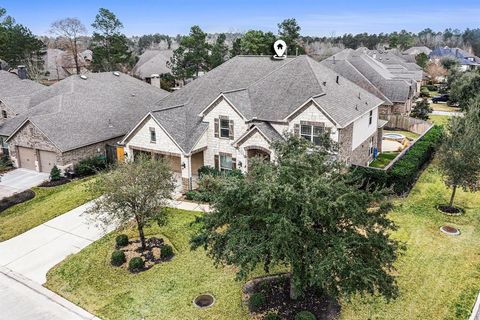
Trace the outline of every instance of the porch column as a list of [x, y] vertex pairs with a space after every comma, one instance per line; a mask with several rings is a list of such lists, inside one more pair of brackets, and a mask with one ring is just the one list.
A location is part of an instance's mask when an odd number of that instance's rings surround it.
[[187, 192], [191, 190], [192, 188], [192, 181], [191, 160], [191, 155], [187, 156], [186, 157], [183, 153], [181, 156], [181, 168], [182, 188], [182, 192]]

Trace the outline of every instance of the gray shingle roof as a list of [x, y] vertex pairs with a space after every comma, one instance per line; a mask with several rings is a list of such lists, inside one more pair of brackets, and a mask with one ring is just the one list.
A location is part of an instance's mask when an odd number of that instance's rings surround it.
[[22, 80], [16, 75], [12, 73], [5, 71], [0, 70], [0, 101], [2, 102], [18, 114], [25, 111], [27, 106], [25, 101], [32, 95], [36, 92], [45, 88], [46, 87], [34, 81], [28, 80]]
[[170, 67], [168, 67], [167, 63], [170, 62], [170, 59], [173, 55], [173, 50], [147, 50], [140, 56], [139, 60], [133, 69], [132, 74], [137, 77], [143, 79], [149, 77], [153, 74], [159, 74], [171, 73]]
[[339, 84], [336, 83], [337, 74], [307, 56], [291, 57], [284, 60], [274, 60], [267, 56], [238, 56], [231, 59], [220, 66], [163, 99], [158, 103], [157, 110], [152, 113], [185, 152], [189, 152], [204, 131], [206, 126], [199, 114], [203, 111], [222, 93], [242, 114], [248, 120], [281, 121], [291, 114], [309, 99], [313, 97], [339, 126], [344, 126], [358, 117], [359, 114], [380, 105], [383, 101], [351, 82], [340, 76]]
[[[415, 88], [413, 79], [406, 79], [399, 75], [395, 75], [388, 69], [387, 65], [376, 60], [363, 52], [348, 49], [323, 61], [322, 64], [334, 70], [335, 68], [333, 62], [335, 56], [335, 62], [347, 60], [356, 71], [351, 68], [343, 68], [343, 76], [363, 87], [367, 88], [366, 83], [359, 78], [358, 73], [362, 74], [374, 86], [391, 102], [397, 102], [404, 103], [412, 96]], [[368, 91], [376, 94], [380, 99], [380, 96], [371, 89]]]
[[168, 94], [166, 91], [154, 87], [134, 78], [122, 73], [117, 76], [110, 72], [89, 74], [87, 80], [82, 79], [78, 76], [72, 76], [38, 92], [29, 99], [29, 109], [24, 113], [6, 122], [0, 129], [0, 134], [10, 136], [19, 125], [28, 119], [38, 127], [61, 151], [67, 151], [98, 142], [122, 136], [150, 110], [150, 106]]

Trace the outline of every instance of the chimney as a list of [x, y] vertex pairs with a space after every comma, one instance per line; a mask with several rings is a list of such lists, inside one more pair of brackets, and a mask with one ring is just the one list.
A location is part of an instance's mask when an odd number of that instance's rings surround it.
[[23, 80], [26, 79], [27, 79], [27, 71], [25, 66], [23, 65], [19, 65], [17, 68], [17, 74], [19, 78]]
[[161, 88], [160, 83], [160, 75], [158, 74], [152, 74], [150, 78], [151, 80], [151, 85], [158, 88]]
[[336, 58], [334, 54], [333, 59], [333, 64], [337, 63], [336, 62]]

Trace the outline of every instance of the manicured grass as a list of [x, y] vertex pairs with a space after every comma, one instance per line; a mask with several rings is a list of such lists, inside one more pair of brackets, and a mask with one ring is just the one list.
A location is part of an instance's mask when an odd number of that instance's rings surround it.
[[451, 118], [450, 116], [438, 115], [429, 115], [429, 121], [437, 125], [447, 125], [450, 118]]
[[[400, 228], [392, 235], [407, 245], [407, 249], [396, 264], [400, 294], [397, 300], [388, 303], [382, 299], [369, 296], [363, 298], [355, 297], [352, 301], [343, 303], [341, 319], [397, 319], [467, 319], [477, 293], [480, 288], [480, 219], [479, 211], [480, 205], [480, 193], [475, 194], [459, 192], [456, 204], [466, 208], [466, 215], [459, 217], [449, 217], [437, 211], [433, 206], [447, 202], [450, 192], [443, 184], [442, 177], [434, 162], [423, 174], [407, 198], [397, 200], [395, 210], [389, 215]], [[459, 228], [463, 234], [457, 237], [446, 236], [440, 233], [439, 228], [446, 223]]]
[[438, 103], [431, 103], [430, 105], [434, 111], [438, 111], [453, 112], [460, 112], [461, 110], [460, 108], [456, 107], [452, 107], [448, 105], [445, 103], [442, 104]]
[[384, 134], [391, 133], [396, 133], [401, 134], [409, 138], [415, 139], [419, 137], [420, 135], [416, 133], [408, 131], [400, 130], [384, 130]]
[[[160, 236], [166, 238], [174, 246], [176, 255], [171, 261], [159, 264], [147, 271], [137, 274], [131, 274], [126, 269], [110, 266], [110, 255], [114, 248], [116, 232], [110, 234], [69, 258], [51, 270], [47, 276], [47, 287], [104, 319], [248, 319], [247, 311], [242, 305], [242, 295], [241, 290], [243, 282], [236, 282], [233, 268], [216, 268], [202, 249], [190, 251], [189, 240], [194, 228], [191, 224], [200, 213], [171, 209], [169, 213], [169, 223], [161, 228], [155, 225], [146, 230], [148, 236]], [[192, 305], [192, 300], [201, 293], [212, 293], [217, 301], [211, 308], [202, 310]], [[125, 232], [131, 237], [138, 236], [132, 228]]]
[[[234, 268], [216, 268], [202, 250], [190, 251], [188, 241], [194, 228], [191, 223], [199, 213], [171, 210], [168, 225], [161, 228], [154, 226], [147, 229], [148, 235], [163, 236], [175, 246], [176, 256], [172, 261], [158, 265], [148, 271], [138, 274], [131, 274], [124, 269], [110, 266], [110, 255], [114, 247], [115, 232], [94, 243], [75, 255], [71, 256], [50, 271], [48, 275], [47, 287], [104, 319], [248, 319], [248, 314], [241, 301], [241, 290], [243, 283], [234, 281]], [[458, 191], [456, 204], [466, 209], [465, 215], [460, 217], [449, 217], [437, 211], [433, 206], [447, 202], [450, 192], [444, 185], [441, 175], [434, 161], [424, 172], [408, 197], [395, 200], [395, 208], [390, 215], [399, 228], [392, 236], [406, 244], [406, 250], [396, 263], [400, 293], [397, 299], [388, 303], [381, 298], [369, 296], [356, 296], [350, 301], [343, 301], [341, 319], [393, 319], [397, 320], [426, 319], [466, 319], [474, 302], [477, 291], [480, 287], [480, 205], [480, 193], [474, 194]], [[209, 309], [201, 310], [192, 306], [192, 300], [196, 295], [205, 292], [212, 293], [216, 298], [216, 304]], [[462, 233], [459, 237], [446, 236], [438, 230], [444, 223], [458, 227]], [[130, 236], [137, 236], [130, 228], [127, 232]]]
[[399, 153], [400, 152], [384, 152], [378, 155], [378, 157], [374, 161], [370, 163], [370, 167], [381, 168], [383, 168], [389, 164]]
[[4, 241], [22, 233], [43, 223], [75, 208], [95, 198], [95, 195], [91, 194], [86, 188], [91, 181], [91, 177], [86, 179], [76, 180], [64, 185], [48, 188], [42, 188], [38, 187], [32, 189], [36, 194], [35, 198], [26, 202], [16, 205], [0, 213], [0, 241]]

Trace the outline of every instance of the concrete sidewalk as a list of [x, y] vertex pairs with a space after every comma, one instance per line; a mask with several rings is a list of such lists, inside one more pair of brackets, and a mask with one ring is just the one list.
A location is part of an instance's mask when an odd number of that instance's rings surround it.
[[22, 276], [6, 268], [0, 267], [0, 319], [19, 320], [31, 319], [40, 320], [87, 320], [100, 319], [86, 311], [29, 279]]
[[40, 184], [45, 181], [49, 179], [49, 174], [20, 168], [8, 172], [3, 175], [0, 180], [0, 199], [10, 196], [16, 193], [24, 191]]

